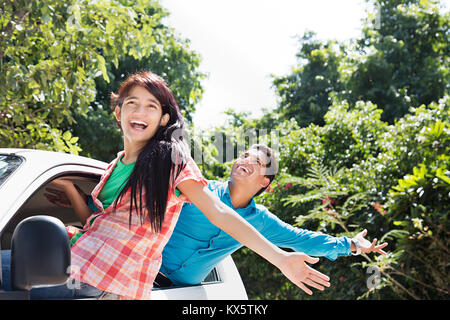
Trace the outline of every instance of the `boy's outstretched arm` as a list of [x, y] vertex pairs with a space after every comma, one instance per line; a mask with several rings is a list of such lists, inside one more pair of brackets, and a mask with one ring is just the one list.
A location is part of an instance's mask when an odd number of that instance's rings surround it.
[[309, 255], [318, 257], [323, 256], [333, 260], [341, 256], [348, 256], [355, 253], [367, 253], [374, 252], [385, 255], [387, 254], [383, 250], [389, 243], [377, 244], [377, 238], [371, 242], [364, 237], [367, 235], [367, 230], [364, 230], [352, 238], [343, 236], [337, 237], [318, 232], [295, 227], [283, 221], [278, 217], [263, 206], [258, 205], [257, 209], [263, 223], [263, 226], [260, 231], [268, 240], [280, 247], [285, 248], [289, 248], [299, 252], [303, 252]]
[[309, 295], [313, 293], [305, 284], [323, 291], [325, 287], [330, 287], [329, 277], [305, 264], [319, 262], [319, 258], [312, 258], [303, 253], [297, 252], [287, 252], [279, 248], [270, 242], [265, 238], [250, 224], [232, 209], [223, 203], [205, 186], [193, 180], [186, 180], [179, 183], [176, 187], [193, 203], [201, 210], [212, 223], [249, 248], [257, 253], [280, 269], [285, 276]]

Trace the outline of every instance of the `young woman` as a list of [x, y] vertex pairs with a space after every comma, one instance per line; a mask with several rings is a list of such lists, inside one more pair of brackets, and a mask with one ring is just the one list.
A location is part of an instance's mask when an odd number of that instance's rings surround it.
[[118, 295], [125, 299], [150, 299], [154, 280], [161, 265], [161, 253], [173, 230], [184, 202], [192, 202], [206, 215], [211, 222], [279, 268], [288, 278], [306, 292], [312, 294], [305, 284], [321, 290], [329, 286], [329, 277], [307, 266], [305, 262], [316, 263], [319, 258], [313, 258], [301, 253], [288, 253], [271, 244], [249, 224], [208, 190], [206, 182], [195, 163], [191, 158], [184, 142], [172, 136], [183, 129], [183, 119], [173, 95], [163, 79], [150, 72], [142, 72], [130, 76], [123, 83], [116, 94], [112, 94], [112, 104], [117, 122], [123, 134], [124, 148], [109, 165], [92, 193], [92, 200], [98, 211], [92, 211], [71, 181], [57, 178], [51, 184], [63, 189], [80, 219], [85, 225], [82, 231], [72, 236], [72, 278], [101, 290]]

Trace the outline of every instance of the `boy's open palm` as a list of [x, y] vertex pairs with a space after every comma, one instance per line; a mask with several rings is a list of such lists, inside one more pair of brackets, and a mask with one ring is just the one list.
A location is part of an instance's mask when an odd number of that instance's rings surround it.
[[364, 229], [364, 230], [356, 235], [355, 238], [360, 244], [361, 248], [361, 252], [365, 253], [376, 252], [378, 253], [386, 256], [386, 252], [382, 249], [386, 247], [389, 244], [385, 242], [383, 244], [377, 245], [377, 241], [376, 237], [371, 243], [369, 240], [365, 239], [365, 237], [367, 234], [367, 229]]
[[291, 252], [293, 253], [288, 253], [282, 262], [279, 268], [286, 277], [300, 288], [309, 295], [312, 295], [312, 292], [306, 285], [310, 286], [322, 291], [324, 290], [324, 287], [329, 287], [330, 283], [329, 282], [330, 278], [324, 274], [312, 268], [305, 263], [316, 264], [319, 260], [319, 258], [314, 258], [307, 255], [303, 253], [297, 252]]

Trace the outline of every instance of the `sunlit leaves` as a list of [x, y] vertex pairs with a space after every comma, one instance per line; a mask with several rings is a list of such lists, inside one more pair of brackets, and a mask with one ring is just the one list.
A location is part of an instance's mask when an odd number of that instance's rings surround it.
[[[48, 0], [46, 1], [7, 1], [2, 4], [0, 14], [0, 82], [5, 85], [0, 86], [0, 113], [6, 115], [0, 119], [0, 146], [7, 146], [50, 149], [76, 153], [81, 150], [73, 140], [64, 140], [58, 127], [63, 121], [74, 122], [73, 113], [86, 111], [96, 94], [94, 78], [100, 75], [109, 82], [108, 65], [111, 61], [117, 63], [119, 57], [125, 54], [133, 47], [136, 58], [150, 53], [154, 42], [150, 30], [155, 25], [154, 18], [146, 13], [147, 3], [139, 1], [120, 2], [115, 0], [105, 1], [90, 1], [80, 0], [64, 1]], [[29, 124], [35, 126], [35, 133], [43, 131], [39, 134], [32, 134]], [[141, 31], [142, 25], [147, 25], [146, 34]]]

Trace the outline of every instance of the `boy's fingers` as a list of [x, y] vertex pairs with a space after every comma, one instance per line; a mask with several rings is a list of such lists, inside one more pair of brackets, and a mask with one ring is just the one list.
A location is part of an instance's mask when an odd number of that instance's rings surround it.
[[317, 276], [311, 273], [309, 276], [310, 279], [326, 287], [330, 287], [330, 283], [324, 279]]
[[304, 282], [308, 285], [322, 291], [324, 290], [324, 287], [321, 285], [317, 283], [310, 279], [306, 279]]
[[306, 256], [305, 261], [309, 263], [314, 264], [318, 262], [319, 260], [319, 258], [315, 257]]
[[312, 295], [312, 291], [306, 287], [303, 283], [299, 283], [298, 285], [300, 289], [301, 289], [306, 293], [309, 295]]
[[376, 247], [378, 253], [379, 252], [381, 254], [385, 255], [386, 257], [387, 253], [383, 250], [382, 249], [388, 245], [388, 243], [384, 243]]
[[322, 279], [326, 281], [328, 281], [331, 279], [328, 276], [310, 267], [309, 268], [310, 274]]
[[388, 244], [389, 243], [384, 243], [380, 245], [379, 245], [375, 248], [380, 249], [381, 249], [387, 246]]
[[370, 249], [373, 250], [374, 250], [375, 247], [377, 242], [377, 241], [376, 237], [372, 242]]

